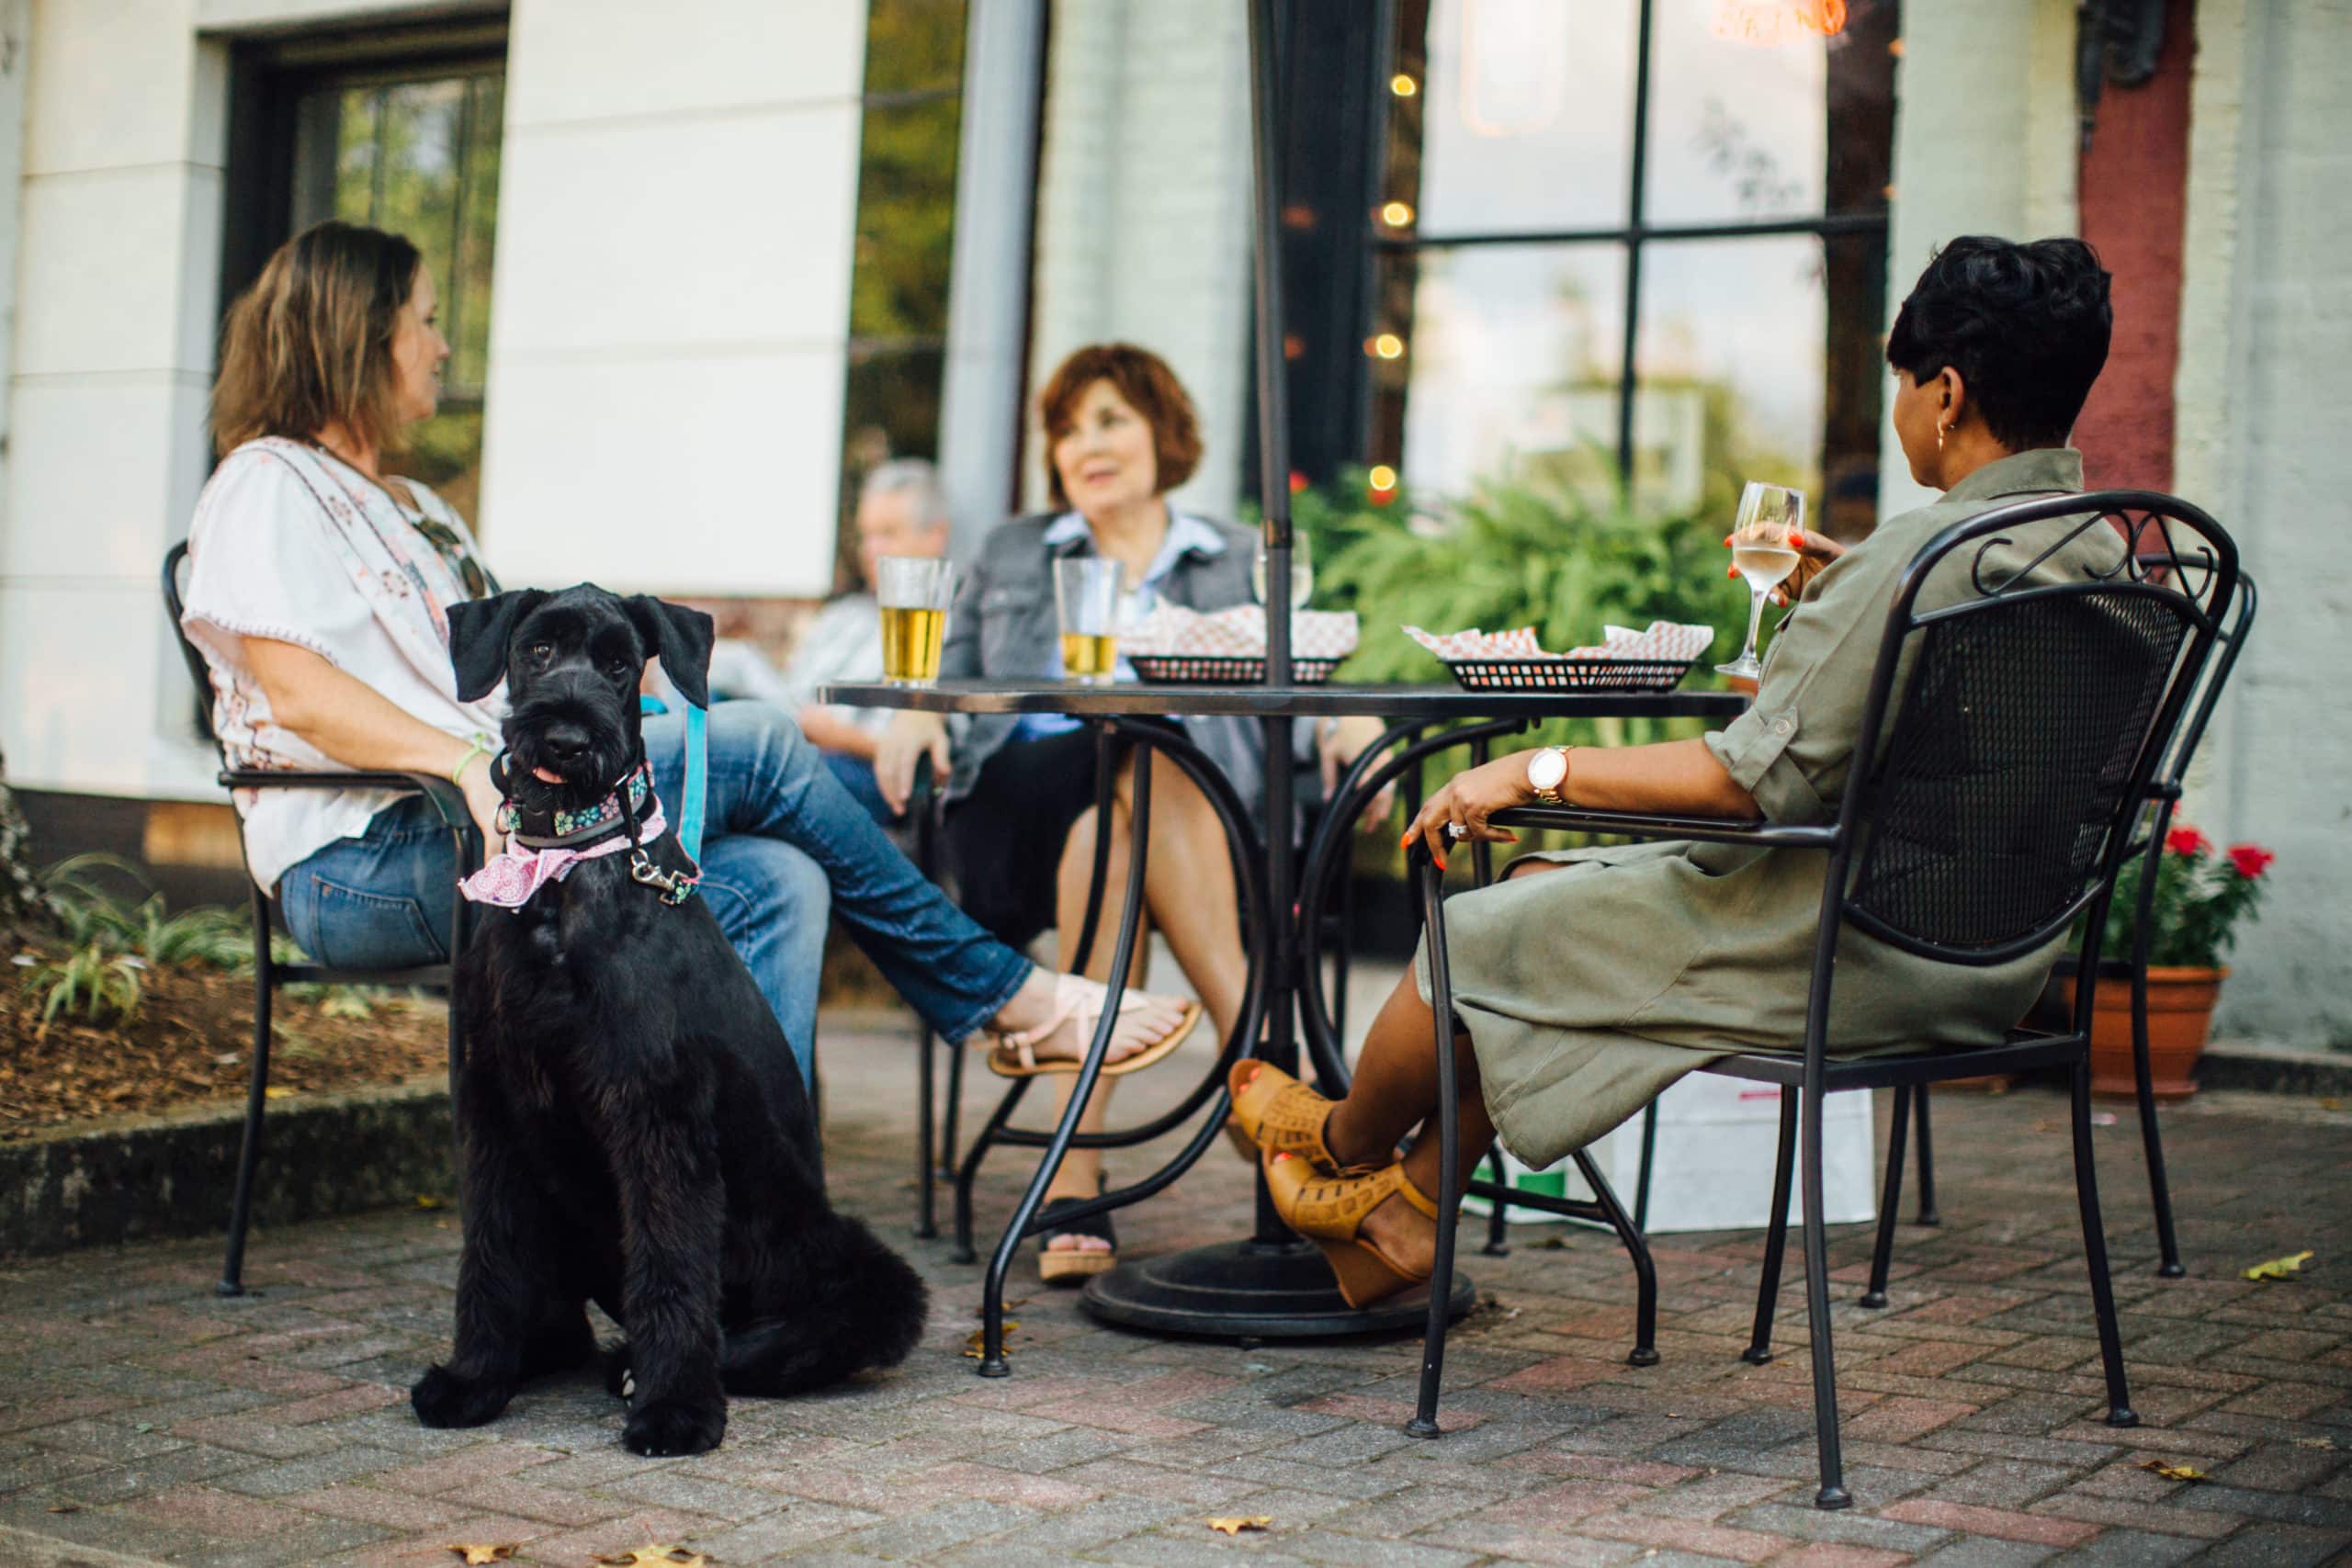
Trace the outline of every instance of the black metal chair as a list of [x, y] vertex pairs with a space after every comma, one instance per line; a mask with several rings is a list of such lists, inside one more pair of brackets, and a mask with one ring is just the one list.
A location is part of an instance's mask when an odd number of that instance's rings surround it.
[[[2183, 1277], [2150, 1065], [2146, 986], [2156, 874], [2175, 810], [2182, 798], [2188, 770], [2223, 688], [2243, 649], [2256, 612], [2257, 595], [2253, 577], [2241, 571], [2237, 596], [2193, 707], [2149, 788], [2144, 842], [2136, 851], [2143, 857], [2135, 916], [2133, 949], [2129, 958], [2101, 961], [2101, 979], [2128, 978], [2131, 987], [2133, 1059], [2137, 1103], [2160, 1252], [2159, 1277]], [[1868, 1287], [1859, 1304], [1874, 1309], [1887, 1305], [1886, 1291], [1905, 1160], [1905, 1131], [1915, 1109], [1918, 1151], [1917, 1176], [1919, 1197], [1915, 1224], [1939, 1225], [1929, 1117], [1929, 1088], [1895, 1089], [1877, 1236]]]
[[[1833, 823], [1796, 826], [1541, 807], [1498, 814], [1498, 824], [1822, 852], [1827, 858], [1803, 1054], [1736, 1053], [1698, 1070], [1782, 1087], [1779, 1155], [1758, 1307], [1747, 1361], [1768, 1361], [1801, 1124], [1805, 1269], [1822, 1508], [1849, 1506], [1838, 1436], [1821, 1177], [1824, 1095], [2051, 1066], [2069, 1068], [2076, 1186], [2111, 1425], [2133, 1427], [2097, 1193], [2089, 1117], [2090, 987], [2080, 987], [2069, 1030], [2014, 1032], [2000, 1045], [1845, 1060], [1829, 1057], [1828, 1009], [1840, 934], [1846, 924], [1918, 956], [1978, 967], [2017, 959], [2058, 942], [2079, 915], [2086, 918], [2083, 964], [2095, 973], [2102, 920], [2155, 776], [2222, 632], [2239, 581], [2234, 546], [2222, 528], [2188, 503], [2150, 491], [2109, 491], [2005, 505], [1944, 529], [1906, 567], [1890, 608], [1853, 753], [1857, 761]], [[2126, 551], [2111, 577], [2056, 585], [2021, 585], [2024, 572], [1988, 583], [1984, 554], [2010, 530], [2070, 519], [2063, 543], [2113, 519], [2132, 540], [2160, 539], [2162, 552]], [[1432, 1004], [1439, 1021], [1441, 1185], [1435, 1272], [1451, 1274], [1459, 1220], [1458, 1105], [1441, 877], [1422, 852], [1413, 864], [1430, 936]], [[1431, 1309], [1413, 1435], [1435, 1438], [1447, 1314]], [[1937, 567], [1971, 570], [1974, 593], [1943, 608], [1916, 610], [1919, 590]], [[1898, 712], [1894, 687], [1906, 655], [1913, 664]]]
[[[260, 1152], [267, 1086], [274, 992], [278, 986], [298, 983], [369, 984], [451, 993], [451, 965], [445, 964], [393, 971], [356, 970], [277, 961], [272, 953], [273, 902], [268, 893], [253, 882], [251, 891], [254, 934], [254, 1006], [253, 1057], [244, 1124], [221, 1278], [215, 1289], [222, 1296], [243, 1295], [242, 1270]], [[446, 777], [427, 773], [387, 771], [319, 772], [238, 769], [223, 752], [219, 782], [228, 789], [342, 789], [363, 787], [422, 795], [432, 803], [452, 837], [459, 866], [469, 872], [482, 863], [483, 845], [460, 789]], [[182, 629], [183, 598], [179, 574], [188, 549], [184, 542], [173, 545], [164, 558], [161, 587], [171, 625], [198, 694], [200, 711], [209, 715], [213, 691], [209, 666]], [[453, 1098], [463, 1054], [461, 1028], [452, 998], [448, 1019], [448, 1066]], [[468, 905], [452, 885], [453, 930], [460, 945], [467, 929]]]

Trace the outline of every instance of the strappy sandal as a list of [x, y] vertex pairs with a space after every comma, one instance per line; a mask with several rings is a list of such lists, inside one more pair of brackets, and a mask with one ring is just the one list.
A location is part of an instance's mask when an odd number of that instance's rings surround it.
[[[1106, 1212], [1040, 1233], [1038, 1242], [1040, 1280], [1047, 1284], [1074, 1282], [1109, 1270], [1117, 1264], [1117, 1241], [1111, 1213]], [[1051, 1249], [1048, 1245], [1057, 1235], [1101, 1238], [1109, 1244], [1105, 1249]], [[1050, 1220], [1057, 1211], [1075, 1207], [1084, 1200], [1061, 1198], [1048, 1201], [1041, 1212], [1041, 1218]]]
[[1229, 1068], [1227, 1083], [1233, 1107], [1227, 1127], [1248, 1142], [1248, 1156], [1254, 1160], [1261, 1152], [1294, 1154], [1309, 1160], [1321, 1175], [1361, 1176], [1380, 1168], [1374, 1165], [1340, 1166], [1324, 1143], [1323, 1131], [1334, 1102], [1284, 1071], [1253, 1059], [1242, 1059]]
[[[1001, 1077], [1019, 1078], [1052, 1073], [1075, 1074], [1082, 1067], [1080, 1057], [1037, 1058], [1034, 1048], [1053, 1034], [1066, 1022], [1076, 1021], [1076, 1037], [1082, 1046], [1090, 1045], [1109, 995], [1106, 986], [1084, 977], [1066, 973], [1057, 976], [1053, 1013], [1046, 1022], [1031, 1030], [1001, 1034], [988, 1057], [989, 1069]], [[1196, 1027], [1203, 1014], [1198, 1001], [1185, 1001], [1178, 1026], [1160, 1041], [1102, 1067], [1102, 1077], [1118, 1077], [1149, 1066], [1175, 1050]], [[1124, 993], [1117, 1010], [1123, 1013], [1140, 1008], [1148, 999], [1144, 993], [1131, 989]]]
[[1429, 1280], [1430, 1274], [1405, 1269], [1361, 1234], [1364, 1220], [1390, 1196], [1398, 1195], [1427, 1218], [1436, 1219], [1436, 1205], [1406, 1177], [1400, 1161], [1364, 1176], [1337, 1178], [1317, 1172], [1306, 1159], [1295, 1156], [1267, 1154], [1261, 1162], [1270, 1201], [1276, 1213], [1295, 1232], [1315, 1243], [1332, 1269], [1341, 1294], [1350, 1306], [1357, 1309]]

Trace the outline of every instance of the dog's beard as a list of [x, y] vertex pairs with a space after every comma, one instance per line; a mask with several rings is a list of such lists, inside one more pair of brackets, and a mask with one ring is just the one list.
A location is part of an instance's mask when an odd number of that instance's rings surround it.
[[[634, 728], [616, 726], [605, 717], [585, 715], [569, 704], [524, 708], [512, 715], [503, 731], [507, 757], [507, 788], [511, 797], [526, 809], [575, 809], [592, 806], [610, 793], [638, 758], [640, 743]], [[559, 764], [548, 753], [544, 744], [545, 728], [560, 719], [581, 725], [590, 735], [589, 749], [568, 764]]]

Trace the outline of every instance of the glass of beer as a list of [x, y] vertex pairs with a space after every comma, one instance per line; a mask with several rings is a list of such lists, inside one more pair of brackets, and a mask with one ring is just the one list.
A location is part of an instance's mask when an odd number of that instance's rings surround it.
[[1071, 557], [1055, 561], [1055, 581], [1065, 678], [1086, 684], [1109, 684], [1114, 680], [1122, 570], [1118, 562], [1093, 557]]
[[876, 589], [879, 602], [885, 681], [890, 685], [929, 687], [937, 680], [953, 579], [951, 564], [942, 558], [885, 557], [877, 562]]

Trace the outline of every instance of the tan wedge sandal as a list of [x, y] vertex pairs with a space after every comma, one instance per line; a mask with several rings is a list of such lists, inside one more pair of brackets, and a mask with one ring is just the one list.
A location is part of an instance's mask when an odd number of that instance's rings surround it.
[[1401, 1195], [1411, 1207], [1434, 1221], [1437, 1206], [1406, 1177], [1400, 1161], [1366, 1175], [1339, 1178], [1317, 1172], [1306, 1158], [1293, 1155], [1269, 1153], [1262, 1165], [1272, 1206], [1291, 1228], [1316, 1244], [1333, 1271], [1341, 1294], [1351, 1307], [1360, 1308], [1419, 1283], [1430, 1276], [1402, 1268], [1361, 1234], [1365, 1219], [1392, 1195]]
[[1227, 1076], [1233, 1111], [1227, 1130], [1246, 1141], [1248, 1156], [1255, 1160], [1260, 1152], [1294, 1154], [1310, 1161], [1322, 1175], [1357, 1176], [1373, 1172], [1379, 1168], [1370, 1165], [1341, 1167], [1324, 1144], [1323, 1130], [1334, 1102], [1284, 1071], [1252, 1058], [1235, 1062]]

